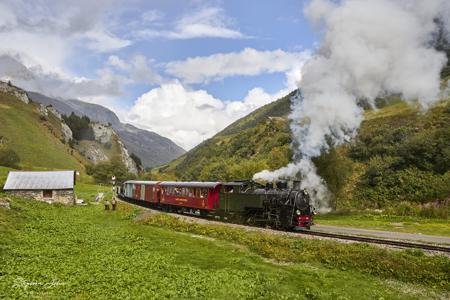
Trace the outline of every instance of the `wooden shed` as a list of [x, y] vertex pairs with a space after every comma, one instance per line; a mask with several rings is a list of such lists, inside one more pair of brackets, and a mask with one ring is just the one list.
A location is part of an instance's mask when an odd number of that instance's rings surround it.
[[10, 171], [5, 184], [3, 190], [14, 195], [27, 198], [31, 198], [40, 201], [44, 201], [50, 203], [61, 203], [71, 205], [75, 203], [74, 187], [76, 180], [76, 171]]

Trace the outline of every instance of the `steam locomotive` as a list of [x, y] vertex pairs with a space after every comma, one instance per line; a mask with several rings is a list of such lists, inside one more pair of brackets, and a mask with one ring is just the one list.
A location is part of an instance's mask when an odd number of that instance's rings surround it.
[[123, 183], [118, 195], [125, 200], [146, 204], [151, 207], [170, 212], [192, 214], [216, 219], [229, 222], [289, 230], [296, 229], [309, 229], [313, 222], [314, 210], [310, 203], [310, 197], [307, 191], [299, 188], [298, 182], [285, 182], [269, 183], [265, 186], [252, 181], [236, 181], [224, 183], [218, 182], [186, 182], [164, 181], [142, 181], [130, 180]]

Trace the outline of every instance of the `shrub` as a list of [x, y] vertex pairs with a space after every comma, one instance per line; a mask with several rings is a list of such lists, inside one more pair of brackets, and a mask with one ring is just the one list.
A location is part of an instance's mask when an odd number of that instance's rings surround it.
[[126, 180], [135, 178], [134, 174], [129, 173], [126, 167], [122, 162], [117, 160], [114, 160], [110, 162], [101, 162], [95, 165], [90, 165], [86, 166], [86, 171], [88, 175], [92, 175], [97, 183], [110, 183], [112, 175], [116, 176], [117, 182], [121, 182]]
[[66, 124], [68, 125], [72, 132], [74, 139], [81, 140], [94, 140], [95, 138], [93, 130], [90, 126], [90, 119], [86, 116], [80, 117], [76, 115], [72, 112], [70, 116], [62, 115], [64, 116], [62, 116]]
[[143, 170], [143, 165], [141, 160], [136, 154], [132, 153], [131, 152], [130, 158], [134, 161], [136, 165], [139, 170]]
[[443, 199], [450, 194], [450, 172], [443, 175], [433, 173], [427, 171], [423, 171], [413, 167], [395, 172], [384, 164], [380, 162], [381, 168], [379, 165], [370, 167], [367, 170], [355, 193], [358, 198], [373, 206], [381, 207], [390, 202], [409, 201], [419, 203], [423, 203], [434, 200]]
[[8, 148], [0, 148], [0, 165], [10, 167], [16, 168], [20, 162], [20, 158], [17, 153], [13, 150]]

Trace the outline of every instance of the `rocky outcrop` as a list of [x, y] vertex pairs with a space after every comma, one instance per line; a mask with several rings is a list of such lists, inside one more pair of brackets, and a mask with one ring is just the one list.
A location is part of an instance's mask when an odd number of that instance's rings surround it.
[[95, 164], [96, 164], [103, 161], [107, 161], [108, 159], [108, 157], [103, 151], [100, 147], [94, 144], [90, 144], [85, 151], [81, 151], [81, 154], [87, 158], [90, 161]]
[[63, 121], [62, 116], [53, 106], [49, 105], [46, 107], [49, 112], [51, 113], [57, 118], [62, 121], [62, 119]]
[[9, 83], [8, 83], [1, 81], [0, 82], [0, 92], [8, 93], [13, 95], [19, 99], [21, 101], [27, 104], [31, 101], [30, 100], [26, 92], [23, 90]]
[[112, 141], [112, 137], [115, 133], [112, 128], [111, 126], [102, 124], [100, 123], [91, 123], [90, 125], [93, 130], [95, 140], [103, 144], [111, 143]]
[[127, 149], [119, 139], [118, 141], [119, 145], [121, 149], [122, 162], [123, 162], [130, 173], [136, 174], [138, 173], [138, 169], [135, 162], [134, 161], [130, 156]]
[[41, 104], [40, 103], [39, 110], [40, 116], [46, 118], [48, 117], [48, 111], [45, 105]]
[[[94, 135], [94, 139], [98, 142], [104, 145], [112, 145], [113, 141], [117, 141], [120, 149], [121, 160], [126, 167], [129, 172], [134, 174], [138, 174], [138, 169], [135, 162], [131, 157], [127, 149], [120, 139], [116, 132], [114, 130], [111, 125], [108, 125], [100, 123], [91, 123], [90, 125], [93, 130]], [[102, 161], [107, 159], [106, 155], [97, 147], [92, 147], [95, 145], [91, 145], [91, 146], [85, 154], [90, 156], [89, 159], [95, 163], [98, 161]], [[104, 156], [104, 157], [100, 154], [101, 152]], [[106, 159], [103, 158], [106, 157]]]
[[104, 124], [110, 123], [130, 153], [136, 154], [142, 161], [144, 167], [152, 167], [166, 163], [176, 158], [185, 153], [186, 151], [169, 139], [150, 131], [138, 128], [129, 124], [121, 123], [118, 117], [110, 110], [102, 106], [96, 104], [88, 103], [77, 100], [60, 100], [48, 97], [38, 93], [29, 92], [30, 97], [33, 101], [46, 104], [51, 105], [62, 114], [69, 115], [73, 112], [80, 117], [86, 115], [90, 120]]
[[71, 130], [67, 124], [63, 122], [62, 121], [61, 126], [62, 136], [65, 142], [68, 142], [73, 139], [73, 134]]

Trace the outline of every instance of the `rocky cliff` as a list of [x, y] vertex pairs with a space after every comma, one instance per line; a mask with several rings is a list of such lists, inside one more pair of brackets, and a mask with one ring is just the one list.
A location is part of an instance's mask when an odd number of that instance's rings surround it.
[[50, 105], [61, 114], [70, 115], [72, 112], [79, 116], [85, 115], [95, 122], [110, 124], [120, 138], [124, 145], [130, 153], [133, 153], [141, 159], [144, 167], [152, 167], [166, 163], [182, 155], [186, 151], [169, 139], [150, 131], [144, 130], [128, 124], [121, 123], [118, 117], [110, 110], [102, 106], [77, 100], [62, 100], [48, 97], [39, 93], [29, 92], [30, 98], [34, 101], [48, 105]]
[[26, 92], [23, 90], [19, 88], [12, 85], [12, 84], [1, 81], [0, 82], [0, 91], [6, 93], [12, 94], [13, 95], [18, 99], [23, 102], [27, 104], [31, 101], [30, 100]]

